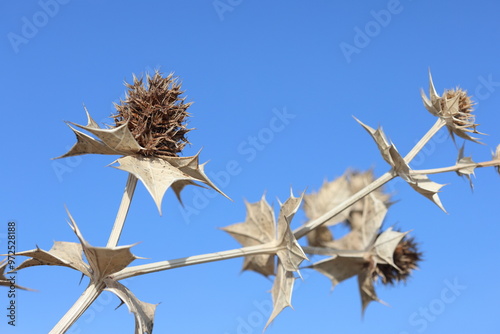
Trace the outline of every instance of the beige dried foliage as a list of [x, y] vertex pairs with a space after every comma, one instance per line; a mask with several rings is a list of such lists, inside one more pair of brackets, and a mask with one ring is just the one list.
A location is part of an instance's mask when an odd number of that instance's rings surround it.
[[13, 286], [18, 289], [29, 291], [37, 291], [32, 289], [21, 286], [16, 283], [10, 281], [8, 277], [5, 276], [5, 272], [7, 268], [8, 264], [8, 263], [7, 259], [3, 259], [5, 260], [0, 261], [0, 286], [11, 287]]
[[429, 96], [428, 98], [422, 89], [421, 96], [425, 107], [431, 114], [444, 120], [449, 131], [453, 138], [456, 135], [461, 138], [472, 141], [476, 143], [480, 143], [477, 138], [472, 137], [470, 133], [483, 134], [476, 130], [477, 125], [475, 122], [475, 116], [472, 114], [474, 103], [464, 90], [458, 88], [454, 90], [446, 90], [441, 97], [438, 95], [434, 86], [431, 74], [429, 70]]
[[295, 238], [290, 226], [291, 221], [301, 204], [303, 196], [295, 197], [291, 194], [289, 198], [282, 204], [280, 202], [280, 209], [277, 222], [275, 222], [273, 211], [263, 196], [259, 202], [247, 204], [247, 216], [245, 222], [231, 225], [223, 229], [244, 246], [252, 246], [270, 243], [276, 245], [276, 254], [278, 259], [275, 271], [275, 263], [274, 254], [245, 256], [243, 270], [253, 270], [265, 276], [276, 274], [272, 290], [273, 304], [273, 311], [267, 323], [266, 328], [284, 308], [291, 305], [291, 298], [295, 272], [299, 274], [299, 266], [302, 261], [308, 259]]
[[471, 189], [473, 189], [473, 183], [470, 175], [474, 176], [474, 173], [476, 166], [475, 162], [473, 161], [471, 157], [465, 157], [464, 154], [464, 144], [460, 149], [458, 155], [456, 166], [460, 167], [462, 166], [464, 167], [459, 169], [455, 172], [460, 176], [465, 177], [469, 182]]
[[122, 284], [111, 279], [105, 279], [106, 286], [106, 290], [113, 293], [120, 298], [122, 304], [126, 304], [130, 312], [133, 313], [135, 320], [135, 334], [150, 334], [153, 332], [154, 318], [157, 305], [140, 301], [131, 291]]
[[[276, 237], [274, 212], [269, 204], [263, 195], [260, 201], [253, 203], [245, 202], [247, 212], [245, 222], [231, 225], [220, 229], [230, 234], [233, 237], [243, 246], [253, 246], [272, 242]], [[274, 275], [275, 271], [274, 254], [264, 254], [260, 255], [245, 256], [242, 270], [251, 270], [259, 273], [265, 276]]]
[[442, 204], [438, 195], [439, 191], [444, 185], [433, 182], [426, 175], [418, 174], [412, 174], [409, 165], [396, 149], [393, 144], [389, 145], [385, 135], [381, 128], [375, 130], [367, 125], [363, 124], [361, 121], [357, 120], [374, 139], [383, 157], [390, 165], [395, 173], [407, 182], [413, 189], [433, 202], [441, 209], [446, 212]]
[[281, 312], [287, 307], [292, 307], [291, 301], [293, 288], [296, 277], [294, 276], [294, 272], [286, 270], [284, 266], [281, 265], [280, 261], [278, 261], [277, 271], [273, 286], [271, 290], [272, 297], [273, 303], [273, 309], [271, 314], [265, 326], [264, 331], [268, 327]]
[[[280, 205], [280, 209], [277, 222], [275, 221], [274, 212], [269, 204], [263, 195], [260, 201], [253, 203], [246, 203], [247, 209], [247, 214], [245, 222], [231, 225], [220, 229], [232, 235], [243, 247], [252, 246], [270, 243], [274, 243], [279, 249], [276, 253], [280, 260], [282, 265], [289, 271], [297, 271], [300, 264], [303, 260], [307, 258], [302, 249], [296, 240], [290, 228], [290, 222], [300, 206], [303, 197], [294, 197], [292, 193], [289, 199]], [[264, 255], [257, 255], [245, 256], [243, 270], [253, 270], [265, 276], [274, 275], [274, 254]]]
[[204, 171], [205, 164], [199, 164], [199, 152], [194, 156], [187, 157], [167, 156], [160, 157], [139, 155], [140, 146], [133, 137], [126, 124], [110, 129], [100, 129], [87, 111], [88, 122], [87, 126], [75, 125], [95, 135], [99, 140], [93, 138], [71, 127], [77, 137], [77, 143], [71, 148], [69, 152], [59, 157], [60, 158], [83, 154], [102, 154], [125, 155], [114, 162], [120, 164], [116, 168], [129, 172], [141, 180], [151, 195], [160, 213], [162, 200], [167, 189], [171, 187], [181, 202], [180, 193], [186, 185], [199, 185], [195, 182], [201, 182], [228, 198], [208, 177]]
[[330, 258], [314, 263], [311, 267], [328, 277], [332, 283], [332, 287], [345, 280], [354, 276], [358, 276], [358, 286], [362, 302], [362, 312], [364, 312], [368, 304], [372, 301], [382, 302], [377, 296], [374, 286], [374, 278], [378, 265], [390, 265], [398, 270], [394, 263], [393, 256], [396, 248], [407, 233], [403, 233], [395, 231], [390, 228], [379, 235], [364, 251], [344, 254], [339, 254]]
[[[87, 125], [85, 126], [69, 122], [68, 126], [70, 127], [75, 134], [77, 139], [77, 142], [67, 153], [55, 159], [85, 154], [129, 155], [137, 154], [140, 151], [141, 147], [134, 138], [127, 126], [127, 124], [115, 128], [107, 129], [100, 128], [90, 115], [85, 107], [85, 111], [87, 116]], [[69, 124], [73, 125], [89, 132], [96, 136], [98, 140], [70, 126]]]
[[394, 266], [387, 264], [378, 264], [373, 279], [375, 280], [380, 278], [383, 284], [392, 285], [398, 282], [406, 282], [414, 270], [418, 269], [418, 264], [422, 259], [422, 254], [418, 249], [418, 245], [413, 238], [406, 235], [397, 245], [393, 255]]
[[[313, 230], [307, 236], [309, 246], [319, 247], [323, 246], [332, 248], [347, 249], [361, 249], [357, 246], [363, 238], [367, 238], [367, 229], [366, 220], [371, 217], [369, 213], [373, 208], [375, 201], [377, 208], [385, 207], [390, 202], [390, 196], [380, 188], [370, 194], [371, 199], [364, 198], [360, 200], [350, 207], [334, 217], [325, 224]], [[369, 170], [364, 172], [348, 171], [345, 175], [330, 182], [325, 182], [321, 188], [315, 193], [308, 194], [304, 196], [304, 210], [308, 219], [313, 220], [332, 209], [369, 184], [374, 180], [373, 172]], [[332, 232], [328, 227], [336, 224], [340, 222], [346, 222], [351, 229], [351, 233], [340, 239], [334, 240]], [[386, 213], [381, 211], [378, 213], [383, 216]], [[376, 233], [380, 225], [374, 229]]]
[[207, 185], [221, 194], [228, 198], [217, 186], [210, 181], [204, 172], [204, 164], [198, 165], [198, 155], [190, 157], [169, 157], [161, 158], [138, 156], [127, 156], [117, 159], [115, 162], [119, 164], [116, 168], [129, 172], [142, 181], [148, 191], [154, 200], [161, 215], [161, 208], [162, 200], [167, 189], [172, 188], [180, 202], [180, 193], [186, 185], [194, 185], [198, 186], [197, 181]]
[[[325, 181], [322, 186], [317, 192], [304, 195], [304, 201], [303, 208], [305, 213], [309, 220], [312, 220], [317, 218], [344, 201], [351, 195], [350, 183], [347, 175], [342, 176], [337, 178], [330, 182]], [[325, 224], [327, 227], [343, 221], [349, 216], [349, 209], [346, 209], [330, 219]]]
[[375, 196], [371, 194], [363, 199], [363, 212], [353, 212], [351, 222], [352, 220], [351, 231], [341, 238], [333, 241], [324, 243], [323, 246], [329, 248], [345, 250], [364, 250], [371, 244], [372, 244], [379, 231], [387, 212], [387, 205]]
[[[87, 276], [93, 280], [100, 280], [126, 267], [137, 258], [131, 253], [130, 248], [135, 245], [130, 245], [110, 248], [106, 247], [95, 247], [90, 245], [83, 237], [83, 236], [68, 210], [68, 214], [70, 221], [70, 226], [81, 243], [55, 241], [53, 246], [48, 252], [39, 248], [27, 251], [19, 252], [16, 255], [30, 257], [18, 266], [16, 270], [42, 265], [54, 265], [68, 267], [78, 271]], [[88, 262], [87, 264], [83, 259], [82, 252]]]
[[[152, 333], [154, 312], [156, 305], [145, 303], [140, 301], [125, 287], [110, 277], [114, 274], [125, 268], [133, 261], [138, 258], [129, 251], [134, 245], [121, 246], [117, 247], [95, 247], [89, 244], [84, 238], [72, 216], [68, 211], [70, 226], [81, 243], [65, 242], [56, 241], [53, 246], [49, 251], [45, 251], [38, 248], [32, 250], [17, 253], [17, 255], [31, 257], [18, 266], [15, 270], [20, 270], [29, 267], [43, 265], [54, 265], [68, 267], [78, 271], [90, 278], [90, 285], [97, 287], [103, 286], [100, 291], [106, 289], [116, 294], [128, 306], [130, 311], [133, 312], [136, 319], [136, 334]], [[88, 262], [84, 261], [82, 254], [83, 253]], [[76, 310], [82, 313], [86, 310]]]

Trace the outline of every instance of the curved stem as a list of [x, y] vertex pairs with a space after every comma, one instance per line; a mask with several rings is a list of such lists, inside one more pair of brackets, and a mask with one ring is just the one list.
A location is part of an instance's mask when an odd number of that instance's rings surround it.
[[123, 229], [128, 212], [134, 193], [137, 183], [137, 178], [133, 174], [129, 173], [124, 193], [122, 199], [115, 221], [106, 247], [116, 247], [118, 243], [121, 233]]
[[163, 261], [142, 265], [128, 267], [110, 276], [116, 281], [136, 276], [187, 266], [223, 260], [252, 255], [267, 254], [274, 254], [279, 250], [280, 246], [276, 246], [272, 241], [271, 243], [246, 247], [208, 254], [199, 255], [171, 260]]

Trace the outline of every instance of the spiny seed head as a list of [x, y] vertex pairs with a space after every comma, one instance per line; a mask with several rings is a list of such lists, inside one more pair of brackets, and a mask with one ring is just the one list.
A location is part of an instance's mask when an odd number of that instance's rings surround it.
[[429, 74], [429, 98], [422, 90], [421, 95], [425, 108], [432, 114], [444, 120], [451, 135], [456, 135], [464, 139], [479, 143], [478, 138], [471, 137], [470, 133], [482, 134], [476, 130], [478, 124], [475, 123], [475, 117], [472, 112], [475, 104], [465, 90], [459, 88], [447, 90], [440, 97], [436, 91], [430, 73]]
[[188, 130], [185, 123], [188, 116], [187, 109], [192, 103], [185, 103], [185, 97], [179, 97], [184, 93], [178, 80], [172, 73], [165, 77], [157, 70], [153, 76], [147, 75], [145, 81], [134, 76], [132, 84], [124, 82], [128, 90], [125, 99], [118, 104], [114, 103], [117, 113], [113, 117], [117, 127], [128, 122], [128, 127], [136, 140], [142, 148], [138, 153], [145, 156], [164, 157], [177, 156], [189, 141], [185, 136]]
[[475, 104], [472, 100], [470, 96], [467, 96], [467, 91], [461, 89], [457, 87], [456, 89], [451, 89], [445, 91], [440, 102], [443, 110], [447, 107], [446, 104], [447, 101], [453, 101], [456, 97], [458, 100], [458, 109], [455, 113], [450, 115], [453, 119], [454, 124], [459, 127], [473, 127], [474, 131], [477, 124], [474, 124], [475, 118], [473, 114], [473, 107]]
[[400, 270], [398, 270], [391, 265], [387, 264], [378, 264], [373, 274], [373, 280], [380, 278], [383, 284], [388, 285], [393, 285], [398, 282], [405, 282], [410, 276], [413, 270], [418, 269], [418, 264], [422, 259], [422, 253], [418, 251], [418, 244], [410, 237], [405, 237], [400, 242], [395, 249], [393, 257], [394, 263]]

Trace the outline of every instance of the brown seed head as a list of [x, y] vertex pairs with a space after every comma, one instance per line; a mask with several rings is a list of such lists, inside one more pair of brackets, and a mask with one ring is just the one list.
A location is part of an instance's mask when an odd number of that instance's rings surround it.
[[144, 156], [167, 157], [177, 156], [189, 141], [185, 136], [190, 129], [186, 129], [186, 119], [189, 115], [186, 110], [193, 103], [184, 103], [185, 97], [180, 97], [183, 92], [180, 84], [172, 73], [164, 78], [160, 72], [156, 71], [153, 76], [147, 75], [145, 81], [134, 76], [133, 84], [125, 83], [128, 90], [125, 100], [121, 100], [119, 104], [114, 104], [118, 114], [113, 115], [117, 127], [128, 122], [128, 127], [136, 140], [142, 148], [139, 153]]
[[396, 248], [393, 256], [394, 264], [401, 270], [399, 270], [388, 264], [378, 264], [373, 274], [373, 279], [375, 279], [379, 276], [383, 284], [388, 285], [393, 285], [398, 282], [405, 282], [410, 276], [413, 270], [418, 269], [418, 264], [422, 259], [422, 253], [418, 251], [418, 244], [410, 237], [404, 237]]

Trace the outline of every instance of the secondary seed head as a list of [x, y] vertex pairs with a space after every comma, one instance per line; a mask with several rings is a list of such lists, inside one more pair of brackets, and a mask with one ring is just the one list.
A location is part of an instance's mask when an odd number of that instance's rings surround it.
[[470, 136], [470, 133], [482, 134], [476, 130], [477, 125], [475, 122], [475, 117], [472, 112], [475, 104], [465, 90], [459, 88], [447, 90], [440, 97], [436, 91], [430, 74], [429, 72], [430, 85], [428, 98], [423, 91], [421, 93], [424, 105], [429, 112], [435, 116], [439, 117], [445, 121], [448, 129], [452, 135], [456, 135], [462, 138], [476, 142], [478, 142], [476, 138]]

